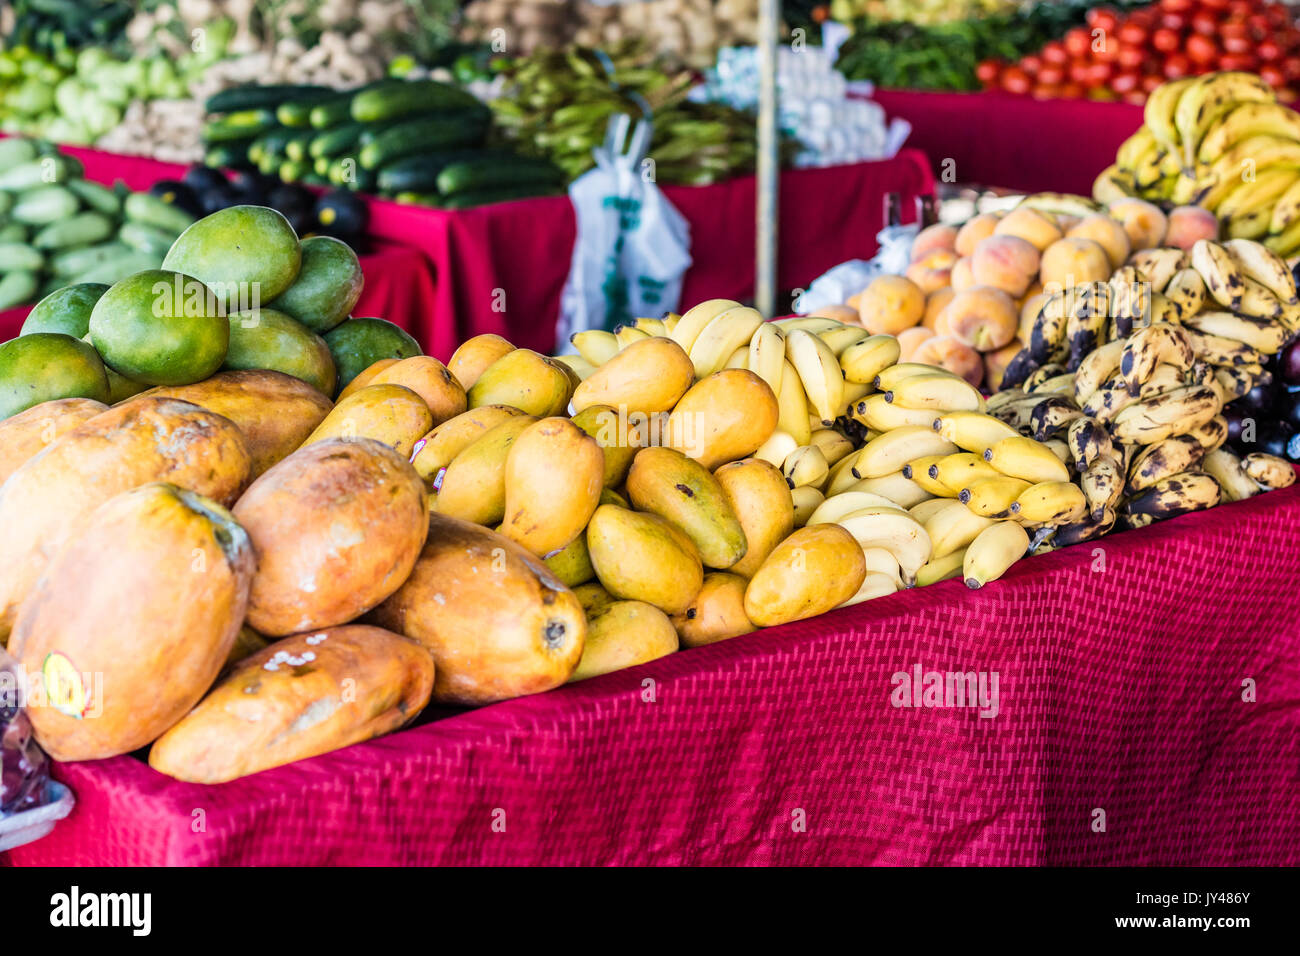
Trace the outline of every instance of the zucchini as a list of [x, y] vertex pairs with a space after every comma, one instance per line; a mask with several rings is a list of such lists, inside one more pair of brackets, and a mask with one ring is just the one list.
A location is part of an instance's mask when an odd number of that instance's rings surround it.
[[299, 133], [289, 139], [285, 145], [284, 154], [291, 160], [301, 163], [308, 159], [308, 146], [316, 135], [313, 131], [308, 130]]
[[[288, 128], [281, 127], [264, 134], [253, 141], [259, 152], [259, 156], [270, 154], [277, 155], [283, 155], [288, 143], [297, 136], [299, 132]], [[252, 154], [250, 146], [250, 157]]]
[[[311, 172], [316, 176], [322, 177], [327, 177], [330, 164], [330, 157], [326, 156], [321, 156], [314, 159], [312, 163]], [[328, 182], [327, 178], [324, 180]]]
[[175, 236], [167, 231], [140, 222], [128, 221], [121, 226], [118, 235], [120, 241], [137, 252], [155, 255], [161, 260], [167, 254], [175, 240]]
[[345, 187], [349, 189], [367, 191], [373, 190], [377, 185], [377, 175], [375, 171], [366, 169], [360, 165], [354, 157], [347, 156], [331, 160], [327, 175], [330, 183], [335, 186]]
[[65, 278], [81, 274], [93, 268], [131, 252], [131, 248], [115, 240], [96, 245], [64, 250], [52, 255], [47, 263], [49, 270], [57, 276]]
[[254, 140], [251, 138], [226, 142], [213, 146], [206, 151], [204, 158], [205, 165], [220, 168], [246, 168], [250, 166], [248, 151]]
[[420, 112], [470, 109], [481, 105], [473, 95], [453, 85], [432, 80], [401, 81], [396, 80], [359, 91], [351, 100], [352, 119], [363, 122], [376, 122], [405, 117]]
[[0, 243], [0, 274], [11, 271], [22, 270], [37, 272], [45, 266], [45, 257], [40, 251], [25, 243]]
[[315, 104], [310, 110], [309, 123], [312, 128], [318, 130], [325, 130], [351, 121], [351, 103], [354, 96], [353, 92], [340, 94]]
[[393, 192], [433, 193], [437, 191], [438, 174], [449, 165], [466, 161], [492, 161], [499, 157], [507, 157], [513, 155], [505, 152], [479, 149], [471, 149], [423, 153], [397, 160], [382, 167], [377, 175], [380, 189]]
[[108, 239], [113, 234], [113, 221], [102, 213], [91, 211], [85, 211], [78, 214], [51, 223], [39, 231], [31, 242], [34, 247], [43, 250], [55, 250], [101, 242]]
[[193, 224], [195, 218], [182, 209], [155, 196], [145, 193], [132, 193], [124, 202], [124, 211], [127, 219], [132, 222], [154, 227], [175, 237]]
[[320, 104], [328, 102], [337, 98], [337, 94], [331, 91], [321, 91], [281, 102], [275, 111], [277, 120], [283, 125], [294, 128], [307, 128], [312, 126], [311, 117], [314, 111]]
[[58, 155], [35, 159], [18, 165], [0, 172], [0, 190], [20, 191], [63, 182], [75, 176], [77, 167], [66, 156]]
[[365, 124], [354, 122], [348, 122], [318, 133], [308, 146], [308, 154], [314, 158], [337, 156], [356, 146], [366, 128]]
[[227, 114], [223, 118], [207, 123], [202, 132], [202, 138], [205, 144], [218, 144], [260, 135], [280, 126], [275, 113], [270, 110], [250, 110]]
[[72, 191], [86, 206], [95, 211], [115, 218], [121, 214], [122, 204], [122, 199], [115, 191], [98, 183], [80, 179], [73, 179], [66, 184], [68, 189]]
[[465, 192], [474, 192], [512, 186], [522, 186], [530, 184], [556, 186], [563, 185], [564, 174], [548, 160], [521, 156], [509, 156], [499, 159], [486, 158], [478, 161], [461, 161], [447, 165], [437, 174], [436, 181], [437, 191], [445, 196], [453, 196]]
[[534, 183], [460, 192], [453, 196], [443, 196], [441, 206], [447, 209], [462, 209], [502, 202], [548, 196], [560, 195], [563, 191], [560, 187]]
[[300, 180], [307, 168], [305, 164], [297, 160], [289, 159], [280, 164], [278, 168], [278, 176], [283, 182], [290, 183], [294, 183]]
[[72, 216], [80, 208], [80, 202], [72, 192], [62, 186], [50, 185], [32, 189], [20, 194], [9, 215], [15, 221], [28, 225], [44, 225]]
[[380, 134], [359, 152], [360, 165], [367, 169], [376, 170], [398, 159], [417, 154], [481, 144], [488, 125], [488, 119], [483, 113], [465, 111], [424, 118], [398, 124]]
[[283, 84], [265, 85], [248, 84], [224, 90], [210, 96], [205, 103], [205, 108], [208, 113], [221, 113], [263, 109], [275, 109], [283, 102], [313, 93], [326, 93], [331, 92], [328, 88], [320, 86]]
[[34, 272], [26, 270], [12, 270], [0, 275], [0, 310], [4, 310], [35, 301], [36, 294], [39, 284], [37, 276]]

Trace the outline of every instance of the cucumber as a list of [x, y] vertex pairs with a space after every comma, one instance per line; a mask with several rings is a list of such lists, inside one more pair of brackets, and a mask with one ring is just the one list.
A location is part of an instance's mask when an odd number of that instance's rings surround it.
[[122, 199], [116, 192], [98, 183], [80, 179], [73, 179], [66, 184], [68, 189], [72, 191], [84, 204], [93, 210], [108, 216], [115, 217], [120, 216], [122, 208]]
[[80, 203], [76, 196], [66, 188], [56, 185], [52, 185], [31, 189], [21, 194], [10, 212], [11, 219], [29, 225], [45, 225], [71, 216], [78, 210]]
[[481, 113], [466, 111], [414, 120], [396, 125], [377, 136], [374, 141], [362, 148], [358, 158], [364, 168], [376, 170], [396, 160], [412, 155], [480, 144], [487, 129], [489, 119]]
[[328, 172], [331, 160], [329, 156], [321, 156], [314, 159], [311, 168], [313, 175], [320, 177], [326, 177], [324, 181], [328, 182]]
[[325, 130], [350, 121], [351, 117], [351, 103], [355, 93], [347, 92], [317, 103], [312, 106], [309, 115], [309, 123], [312, 128], [318, 130]]
[[45, 257], [40, 251], [33, 247], [24, 243], [0, 243], [0, 274], [10, 271], [21, 270], [36, 272], [40, 271], [45, 265]]
[[465, 192], [475, 192], [511, 186], [521, 186], [532, 184], [558, 186], [563, 183], [563, 173], [547, 160], [529, 157], [509, 156], [500, 159], [486, 158], [476, 161], [462, 161], [449, 164], [438, 173], [436, 179], [437, 192], [445, 196], [452, 196]]
[[300, 96], [280, 103], [275, 112], [276, 118], [282, 125], [294, 128], [307, 128], [311, 126], [311, 117], [314, 111], [319, 105], [336, 99], [338, 95], [330, 91], [322, 91], [317, 93]]
[[85, 211], [68, 218], [53, 222], [41, 229], [33, 239], [32, 244], [35, 248], [45, 250], [57, 250], [101, 242], [109, 238], [113, 232], [113, 221], [101, 213], [93, 211]]
[[12, 270], [0, 275], [0, 310], [4, 310], [35, 301], [39, 285], [39, 281], [35, 273], [27, 270]]
[[2, 220], [13, 206], [14, 200], [12, 194], [5, 192], [0, 192], [0, 220]]
[[312, 131], [304, 131], [290, 138], [285, 144], [284, 153], [289, 159], [300, 163], [309, 160], [308, 147], [317, 134]]
[[270, 110], [261, 109], [231, 113], [220, 119], [207, 123], [202, 132], [202, 137], [205, 144], [217, 144], [260, 135], [280, 126], [275, 113]]
[[320, 86], [283, 84], [267, 85], [250, 84], [221, 91], [209, 97], [204, 105], [207, 113], [221, 113], [263, 109], [275, 109], [283, 102], [314, 93], [326, 93], [331, 92], [328, 88]]
[[377, 187], [377, 173], [372, 170], [368, 170], [363, 167], [353, 157], [343, 157], [331, 161], [327, 176], [331, 185], [340, 186], [357, 191], [370, 191]]
[[351, 100], [352, 119], [363, 122], [375, 122], [404, 117], [419, 112], [470, 109], [481, 105], [473, 95], [455, 86], [432, 80], [394, 81], [361, 90]]
[[36, 144], [31, 140], [20, 137], [12, 137], [0, 141], [0, 168], [6, 168], [26, 163], [37, 157], [38, 151]]
[[328, 187], [331, 185], [327, 176], [313, 172], [305, 173], [300, 181], [304, 185], [318, 187]]
[[455, 196], [442, 196], [441, 208], [452, 209], [462, 209], [502, 202], [546, 196], [560, 195], [563, 191], [560, 187], [536, 183], [530, 183], [513, 186], [505, 186], [488, 189], [458, 192]]
[[307, 166], [300, 161], [289, 159], [280, 164], [277, 171], [278, 176], [283, 182], [292, 183], [299, 181], [307, 170]]
[[51, 256], [47, 264], [51, 272], [65, 279], [83, 273], [104, 263], [121, 257], [132, 252], [131, 248], [120, 242], [116, 240], [95, 245], [61, 251]]
[[28, 232], [27, 227], [20, 223], [12, 222], [0, 226], [0, 242], [14, 242], [25, 243], [28, 238]]
[[144, 193], [132, 193], [124, 202], [124, 211], [127, 219], [132, 222], [154, 227], [163, 232], [170, 234], [174, 238], [194, 223], [194, 217], [180, 208], [157, 197]]
[[213, 146], [206, 151], [204, 158], [204, 164], [211, 167], [222, 168], [246, 168], [250, 165], [248, 155], [248, 148], [255, 141], [251, 138], [227, 142]]
[[513, 155], [509, 153], [477, 149], [423, 153], [397, 160], [382, 167], [378, 174], [378, 182], [381, 189], [394, 192], [433, 193], [437, 191], [437, 179], [440, 172], [449, 165], [466, 161], [476, 160], [486, 162]]
[[128, 221], [121, 226], [118, 235], [118, 240], [137, 252], [153, 255], [160, 259], [166, 255], [175, 241], [176, 235], [151, 225], [135, 221]]
[[278, 170], [281, 164], [287, 160], [282, 154], [269, 152], [263, 153], [258, 159], [255, 165], [257, 170], [262, 174], [268, 176], [274, 176], [278, 174]]
[[365, 124], [348, 122], [320, 133], [309, 143], [308, 154], [314, 158], [327, 158], [339, 155], [355, 147], [366, 128]]
[[130, 275], [160, 267], [163, 256], [154, 254], [133, 251], [101, 264], [72, 279], [69, 284], [77, 284], [90, 282], [112, 284]]
[[23, 163], [0, 172], [0, 190], [21, 191], [51, 184], [64, 182], [75, 175], [77, 168], [66, 156], [59, 155], [39, 158]]

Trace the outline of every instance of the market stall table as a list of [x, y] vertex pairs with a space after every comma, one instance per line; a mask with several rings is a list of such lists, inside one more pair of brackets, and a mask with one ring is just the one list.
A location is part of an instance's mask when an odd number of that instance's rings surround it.
[[[13, 864], [864, 864], [1298, 864], [1300, 854], [1300, 491], [1295, 487], [1019, 562], [1003, 580], [973, 592], [954, 579], [699, 649], [552, 692], [449, 716], [374, 741], [219, 786], [190, 785], [160, 775], [132, 756], [56, 767], [56, 776], [76, 791], [77, 809], [46, 838], [8, 854]], [[998, 676], [995, 707], [899, 707], [897, 676], [914, 670], [981, 674]]]

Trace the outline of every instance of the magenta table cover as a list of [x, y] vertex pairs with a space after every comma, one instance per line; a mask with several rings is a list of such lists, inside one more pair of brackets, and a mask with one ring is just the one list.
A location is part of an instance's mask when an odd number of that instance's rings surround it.
[[[8, 854], [13, 864], [1300, 864], [1300, 490], [1299, 486], [1024, 561], [979, 592], [951, 580], [704, 648], [549, 693], [458, 714], [358, 746], [219, 786], [185, 785], [155, 773], [133, 757], [58, 766], [56, 775], [76, 790], [77, 808], [50, 836]], [[921, 670], [998, 673], [998, 714], [983, 718], [975, 708], [895, 708], [893, 674]]]

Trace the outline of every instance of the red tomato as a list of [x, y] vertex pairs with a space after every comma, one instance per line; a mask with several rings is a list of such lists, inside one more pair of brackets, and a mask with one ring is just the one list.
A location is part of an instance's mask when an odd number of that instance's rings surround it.
[[1166, 59], [1163, 68], [1164, 76], [1168, 79], [1177, 79], [1186, 76], [1191, 72], [1192, 64], [1186, 55], [1179, 53], [1170, 56]]
[[1115, 92], [1121, 94], [1126, 94], [1138, 88], [1140, 84], [1140, 77], [1138, 73], [1131, 71], [1126, 71], [1116, 74], [1111, 80], [1110, 87]]
[[1210, 64], [1218, 57], [1219, 52], [1216, 44], [1207, 36], [1197, 34], [1188, 38], [1185, 45], [1185, 52], [1192, 61], [1199, 64]]
[[1088, 83], [1091, 75], [1091, 69], [1092, 65], [1089, 61], [1083, 60], [1073, 60], [1068, 67], [1066, 73], [1069, 82], [1081, 85]]
[[1124, 94], [1122, 98], [1124, 102], [1136, 105], [1143, 105], [1146, 101], [1148, 94], [1139, 89]]
[[1153, 33], [1151, 39], [1151, 45], [1160, 52], [1171, 53], [1179, 49], [1181, 45], [1181, 38], [1178, 32], [1162, 27]]
[[1039, 72], [1036, 78], [1039, 85], [1057, 86], [1064, 82], [1066, 73], [1065, 68], [1054, 64], [1045, 64]]
[[1104, 7], [1100, 7], [1089, 10], [1085, 17], [1087, 24], [1094, 29], [1101, 29], [1109, 33], [1114, 31], [1118, 25], [1118, 16], [1114, 10]]
[[1085, 85], [1091, 87], [1103, 87], [1108, 84], [1113, 74], [1113, 68], [1110, 63], [1102, 62], [1094, 62], [1089, 65], [1089, 74]]
[[1039, 83], [1034, 85], [1031, 91], [1031, 95], [1036, 99], [1051, 99], [1058, 98], [1060, 89], [1059, 87]]
[[1119, 66], [1124, 70], [1137, 71], [1147, 62], [1148, 52], [1142, 47], [1136, 46], [1122, 45], [1119, 50], [1118, 61]]
[[1118, 36], [1122, 43], [1137, 46], [1142, 46], [1147, 42], [1149, 34], [1146, 28], [1131, 19], [1119, 28]]
[[990, 59], [983, 61], [977, 65], [975, 73], [977, 80], [983, 85], [987, 87], [996, 84], [1001, 70], [1000, 64], [995, 60]]
[[1205, 36], [1215, 36], [1218, 32], [1220, 19], [1216, 13], [1207, 9], [1200, 9], [1192, 16], [1191, 23], [1194, 32]]
[[[1114, 63], [1119, 59], [1120, 45], [1113, 32], [1103, 32], [1097, 34], [1093, 39], [1092, 58], [1097, 61]], [[1094, 28], [1095, 33], [1099, 28]]]
[[1261, 38], [1268, 35], [1273, 31], [1274, 25], [1268, 16], [1261, 13], [1256, 13], [1247, 16], [1247, 23], [1253, 35]]
[[1230, 0], [1227, 7], [1230, 16], [1238, 16], [1245, 17], [1255, 12], [1258, 8], [1258, 4], [1251, 0]]
[[1258, 58], [1252, 54], [1233, 54], [1225, 53], [1218, 58], [1218, 69], [1225, 71], [1233, 71], [1254, 72], [1258, 69], [1259, 63]]
[[1262, 61], [1269, 62], [1273, 62], [1281, 59], [1282, 55], [1282, 51], [1279, 45], [1275, 40], [1269, 39], [1264, 39], [1257, 44], [1256, 49], [1256, 53]]
[[1158, 18], [1158, 10], [1152, 7], [1137, 10], [1130, 13], [1125, 21], [1148, 31], [1156, 25]]
[[1016, 66], [1011, 66], [1002, 72], [1001, 79], [1002, 88], [1006, 91], [1018, 95], [1023, 95], [1029, 92], [1032, 85], [1030, 79], [1024, 70]]
[[1091, 51], [1092, 39], [1090, 32], [1082, 27], [1077, 27], [1068, 31], [1065, 35], [1062, 42], [1068, 54], [1075, 59], [1086, 59]]
[[1153, 91], [1158, 87], [1162, 85], [1164, 81], [1164, 77], [1158, 74], [1147, 74], [1141, 78], [1140, 88], [1145, 92], [1149, 93]]
[[1159, 0], [1159, 6], [1161, 10], [1172, 13], [1186, 13], [1192, 10], [1195, 5], [1194, 0]]
[[1273, 2], [1265, 4], [1263, 8], [1264, 14], [1270, 19], [1272, 23], [1279, 26], [1288, 24], [1293, 21], [1291, 14], [1286, 4]]
[[1083, 98], [1084, 92], [1084, 88], [1081, 84], [1071, 82], [1062, 85], [1059, 94], [1062, 98], [1075, 99]]
[[1030, 54], [1023, 57], [1020, 61], [1019, 65], [1030, 77], [1034, 77], [1042, 67], [1043, 63], [1040, 57], [1034, 54]]
[[1060, 65], [1062, 66], [1068, 62], [1069, 56], [1066, 51], [1063, 44], [1059, 41], [1051, 41], [1043, 46], [1040, 55], [1045, 63]]
[[1210, 10], [1226, 10], [1231, 0], [1199, 0], [1201, 7]]
[[1283, 59], [1282, 64], [1282, 69], [1289, 82], [1300, 79], [1300, 56], [1291, 55]]
[[1162, 28], [1173, 30], [1180, 33], [1185, 29], [1188, 23], [1188, 16], [1182, 13], [1163, 13], [1160, 18], [1159, 23]]
[[1259, 75], [1270, 87], [1279, 88], [1285, 86], [1288, 81], [1283, 71], [1276, 66], [1271, 64], [1265, 64], [1259, 68]]

